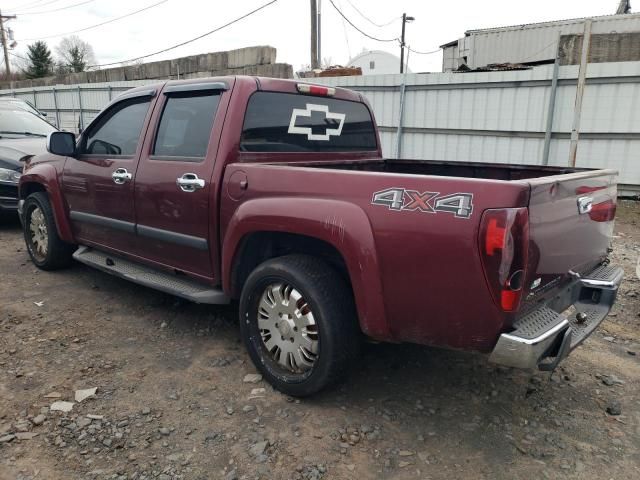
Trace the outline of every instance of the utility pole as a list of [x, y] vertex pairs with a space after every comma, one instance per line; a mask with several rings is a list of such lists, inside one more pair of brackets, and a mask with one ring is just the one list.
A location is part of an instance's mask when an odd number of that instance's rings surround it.
[[621, 0], [617, 9], [616, 14], [629, 14], [631, 9], [630, 0]]
[[405, 39], [405, 27], [406, 23], [415, 20], [415, 18], [407, 15], [406, 13], [403, 13], [402, 18], [401, 46], [400, 67], [400, 73], [404, 73], [404, 59]]
[[311, 68], [313, 70], [318, 68], [318, 33], [317, 26], [318, 28], [317, 19], [318, 21], [317, 0], [310, 0], [311, 14], [311, 31], [310, 46]]
[[3, 16], [0, 10], [0, 39], [2, 42], [4, 53], [5, 64], [6, 68], [7, 80], [9, 80], [11, 72], [10, 71], [10, 64], [8, 52], [7, 40], [7, 36], [4, 27], [4, 20], [15, 19], [16, 17], [15, 15], [9, 16]]
[[319, 68], [322, 68], [321, 39], [322, 35], [321, 8], [322, 0], [317, 0], [317, 56]]

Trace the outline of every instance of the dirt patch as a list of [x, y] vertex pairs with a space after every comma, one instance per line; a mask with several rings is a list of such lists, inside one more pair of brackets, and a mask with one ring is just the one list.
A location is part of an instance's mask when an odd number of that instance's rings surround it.
[[[624, 266], [627, 276], [611, 318], [552, 375], [494, 367], [483, 356], [404, 345], [369, 345], [349, 382], [306, 401], [294, 400], [275, 391], [264, 382], [244, 383], [245, 374], [256, 373], [240, 343], [234, 308], [216, 308], [194, 305], [75, 264], [70, 270], [53, 273], [39, 271], [28, 261], [18, 223], [0, 225], [0, 475], [1, 479], [218, 479], [351, 479], [424, 479], [640, 478], [640, 282], [634, 274], [640, 251], [640, 204], [620, 202], [613, 260]], [[74, 401], [74, 390], [97, 387], [97, 394], [75, 405], [69, 413], [49, 411], [53, 401]]]

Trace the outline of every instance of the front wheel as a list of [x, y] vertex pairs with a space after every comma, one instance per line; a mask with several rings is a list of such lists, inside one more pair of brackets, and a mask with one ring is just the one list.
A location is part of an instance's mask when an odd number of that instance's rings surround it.
[[342, 276], [322, 260], [307, 255], [290, 255], [265, 261], [251, 273], [244, 286], [240, 302], [240, 321], [242, 337], [254, 364], [267, 380], [277, 389], [292, 396], [307, 396], [315, 393], [335, 382], [345, 375], [359, 351], [360, 341], [352, 292]]
[[28, 196], [23, 207], [23, 231], [28, 252], [34, 264], [42, 270], [54, 270], [64, 268], [70, 265], [75, 247], [61, 240], [58, 234], [52, 209], [47, 194], [43, 192], [37, 192]]

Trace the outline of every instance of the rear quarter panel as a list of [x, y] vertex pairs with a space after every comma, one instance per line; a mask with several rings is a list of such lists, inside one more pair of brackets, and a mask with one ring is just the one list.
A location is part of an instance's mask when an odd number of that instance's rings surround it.
[[[226, 169], [222, 192], [221, 227], [223, 250], [223, 278], [227, 277], [241, 225], [250, 223], [255, 206], [262, 202], [264, 211], [288, 209], [296, 214], [257, 222], [241, 231], [245, 234], [252, 229], [276, 229], [313, 236], [323, 228], [334, 235], [325, 235], [342, 254], [349, 269], [362, 328], [365, 333], [382, 340], [400, 341], [485, 351], [491, 349], [508, 318], [495, 307], [486, 285], [478, 253], [477, 238], [482, 211], [488, 208], [527, 206], [530, 190], [526, 183], [310, 168], [295, 166], [245, 163], [229, 165]], [[394, 187], [423, 192], [437, 192], [441, 196], [458, 193], [473, 194], [473, 209], [469, 218], [457, 218], [451, 212], [393, 211], [383, 205], [372, 204], [373, 193]], [[239, 197], [230, 178], [240, 169], [246, 176], [249, 188]], [[310, 228], [304, 217], [314, 218], [321, 228]], [[254, 208], [243, 208], [251, 202]]]

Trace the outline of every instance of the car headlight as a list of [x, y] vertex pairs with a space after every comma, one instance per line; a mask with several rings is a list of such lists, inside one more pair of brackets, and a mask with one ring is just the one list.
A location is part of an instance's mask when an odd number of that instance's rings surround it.
[[8, 182], [17, 184], [21, 175], [21, 173], [20, 172], [8, 169], [0, 168], [0, 181]]

